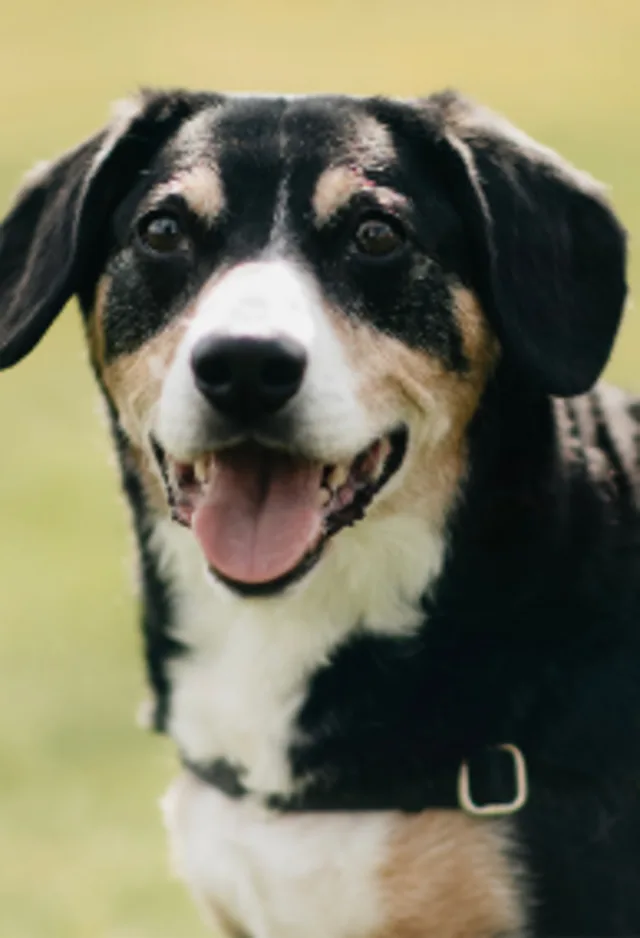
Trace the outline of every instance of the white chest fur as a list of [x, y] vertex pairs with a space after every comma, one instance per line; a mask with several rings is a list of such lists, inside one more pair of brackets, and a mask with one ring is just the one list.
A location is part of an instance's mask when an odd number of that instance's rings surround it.
[[164, 800], [165, 817], [171, 840], [174, 862], [210, 923], [222, 934], [260, 938], [363, 938], [378, 932], [383, 915], [378, 885], [378, 871], [384, 859], [392, 823], [390, 814], [291, 815], [282, 818], [246, 800], [236, 802], [185, 774], [176, 782]]
[[417, 600], [441, 568], [442, 540], [417, 519], [396, 515], [344, 531], [330, 547], [319, 566], [297, 587], [274, 599], [239, 599], [207, 576], [199, 549], [190, 533], [164, 521], [155, 530], [155, 542], [171, 585], [177, 613], [172, 633], [188, 650], [170, 662], [171, 694], [169, 732], [189, 760], [205, 762], [221, 758], [244, 769], [243, 781], [252, 792], [289, 794], [293, 791], [286, 752], [293, 741], [295, 718], [305, 697], [310, 677], [327, 662], [338, 645], [349, 635], [359, 630], [395, 635], [410, 633], [422, 619]]
[[247, 799], [234, 801], [185, 772], [168, 792], [163, 805], [177, 871], [186, 881], [203, 912], [218, 934], [239, 938], [487, 938], [495, 935], [520, 938], [526, 933], [527, 903], [521, 869], [509, 858], [511, 833], [507, 821], [468, 818], [460, 811], [430, 811], [408, 816], [397, 812], [319, 813], [278, 815]]
[[[187, 773], [173, 787], [163, 803], [177, 867], [217, 931], [240, 938], [481, 938], [494, 934], [520, 937], [523, 918], [521, 898], [505, 859], [503, 833], [456, 812], [433, 812], [407, 817], [394, 813], [327, 813], [280, 815], [266, 810], [254, 795], [235, 802]], [[253, 793], [294, 793], [287, 755], [295, 734], [295, 717], [304, 700], [311, 676], [328, 661], [338, 645], [356, 630], [395, 635], [411, 633], [422, 619], [418, 599], [440, 571], [444, 544], [417, 519], [397, 515], [343, 531], [317, 569], [298, 587], [273, 600], [236, 599], [206, 575], [200, 553], [190, 533], [164, 522], [157, 527], [154, 540], [173, 590], [176, 614], [173, 634], [187, 649], [170, 663], [171, 697], [169, 731], [190, 760], [210, 761], [221, 757], [244, 768], [243, 781]]]

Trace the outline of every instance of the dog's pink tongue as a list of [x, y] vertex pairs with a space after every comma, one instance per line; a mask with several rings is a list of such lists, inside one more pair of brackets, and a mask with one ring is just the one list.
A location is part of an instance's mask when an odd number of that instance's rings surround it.
[[245, 445], [219, 454], [212, 465], [206, 491], [193, 516], [192, 528], [210, 566], [227, 578], [244, 583], [264, 583], [279, 578], [294, 568], [314, 544], [321, 530], [322, 516], [318, 503], [318, 492], [321, 484], [322, 466], [254, 446]]

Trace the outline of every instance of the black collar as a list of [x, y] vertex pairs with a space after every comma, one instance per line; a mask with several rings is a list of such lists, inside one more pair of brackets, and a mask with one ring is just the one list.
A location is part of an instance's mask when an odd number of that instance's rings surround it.
[[[407, 812], [417, 812], [429, 809], [459, 809], [472, 816], [503, 816], [513, 814], [522, 809], [526, 803], [529, 792], [528, 770], [524, 756], [518, 747], [511, 744], [483, 748], [454, 768], [441, 769], [422, 778], [419, 791], [407, 792], [401, 799], [347, 794], [337, 786], [309, 788], [294, 796], [272, 795], [260, 798], [266, 806], [281, 812], [324, 811], [400, 810]], [[221, 791], [231, 799], [238, 800], [255, 795], [242, 783], [242, 772], [224, 760], [217, 760], [207, 765], [192, 762], [183, 757], [183, 764], [197, 778]]]

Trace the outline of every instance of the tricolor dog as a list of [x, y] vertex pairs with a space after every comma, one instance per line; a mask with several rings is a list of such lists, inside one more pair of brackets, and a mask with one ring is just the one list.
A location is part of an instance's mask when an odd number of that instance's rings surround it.
[[625, 300], [625, 236], [597, 184], [499, 118], [452, 92], [413, 101], [340, 97], [253, 97], [184, 92], [144, 93], [120, 110], [105, 130], [29, 176], [0, 231], [0, 367], [12, 366], [28, 354], [73, 294], [79, 299], [91, 362], [105, 402], [137, 539], [153, 725], [173, 737], [184, 769], [163, 802], [175, 863], [205, 913], [223, 934], [248, 938], [499, 938], [640, 935], [640, 402], [595, 384], [610, 354]]

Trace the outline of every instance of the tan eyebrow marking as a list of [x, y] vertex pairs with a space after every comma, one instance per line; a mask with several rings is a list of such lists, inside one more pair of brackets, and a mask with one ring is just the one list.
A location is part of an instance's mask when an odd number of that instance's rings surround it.
[[405, 201], [401, 195], [384, 186], [378, 186], [366, 176], [368, 172], [384, 169], [394, 162], [397, 156], [389, 129], [370, 115], [359, 115], [352, 121], [346, 139], [341, 146], [333, 165], [326, 169], [318, 178], [312, 202], [317, 224], [322, 225], [358, 191], [372, 191], [382, 206], [391, 208]]
[[362, 175], [353, 168], [345, 166], [338, 166], [329, 169], [322, 173], [317, 181], [312, 201], [316, 224], [323, 224], [358, 191], [364, 188]]
[[335, 166], [322, 173], [317, 181], [312, 201], [316, 225], [320, 226], [324, 224], [357, 193], [363, 191], [370, 192], [381, 206], [389, 209], [400, 208], [407, 204], [406, 198], [391, 188], [376, 185], [366, 177], [362, 170], [353, 166]]
[[170, 195], [178, 195], [185, 199], [190, 209], [209, 225], [213, 223], [223, 210], [225, 206], [225, 197], [220, 175], [215, 166], [209, 165], [200, 165], [178, 172], [173, 178], [157, 187], [152, 194], [152, 202], [156, 203]]

